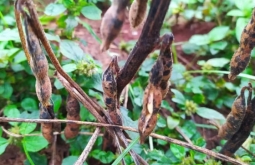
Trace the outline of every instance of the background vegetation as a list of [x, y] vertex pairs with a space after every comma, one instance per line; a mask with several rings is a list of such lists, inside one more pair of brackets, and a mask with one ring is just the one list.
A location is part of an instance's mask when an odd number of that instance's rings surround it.
[[[205, 130], [210, 132], [213, 127], [203, 122], [196, 122], [197, 117], [208, 119], [216, 119], [223, 123], [226, 115], [230, 110], [235, 97], [240, 93], [240, 88], [250, 82], [255, 86], [251, 80], [255, 80], [254, 73], [254, 60], [255, 52], [253, 51], [250, 66], [233, 83], [228, 80], [226, 74], [229, 68], [229, 61], [238, 46], [241, 33], [250, 18], [255, 1], [251, 0], [172, 0], [160, 34], [172, 31], [172, 27], [176, 27], [180, 24], [190, 25], [205, 22], [204, 26], [213, 22], [213, 27], [204, 34], [193, 34], [188, 41], [176, 42], [172, 46], [174, 60], [173, 71], [171, 79], [171, 89], [166, 100], [162, 104], [163, 109], [158, 118], [156, 133], [183, 140], [180, 131], [196, 145], [205, 147], [206, 143], [205, 134], [196, 132], [198, 128], [209, 128]], [[47, 35], [55, 52], [63, 67], [84, 90], [89, 96], [93, 97], [104, 107], [101, 83], [102, 66], [100, 62], [93, 59], [91, 55], [83, 51], [78, 43], [86, 46], [88, 41], [74, 36], [74, 31], [80, 25], [86, 30], [100, 43], [100, 38], [89, 24], [80, 18], [86, 17], [91, 20], [100, 20], [104, 4], [111, 4], [102, 0], [59, 0], [47, 4], [38, 0], [38, 10], [41, 16], [40, 20], [43, 25], [53, 24], [58, 26], [54, 29], [46, 28]], [[13, 1], [4, 0], [0, 2], [0, 101], [1, 115], [10, 118], [39, 118], [38, 101], [35, 94], [35, 79], [28, 64], [21, 46], [14, 16]], [[206, 158], [206, 155], [174, 144], [169, 144], [161, 140], [149, 138], [148, 142], [144, 145], [136, 144], [133, 149], [153, 165], [162, 164], [221, 164], [214, 160]], [[121, 110], [124, 120], [124, 124], [133, 127], [137, 127], [137, 120], [140, 114], [144, 88], [147, 84], [148, 74], [159, 52], [155, 50], [143, 63], [135, 79], [129, 86], [129, 99], [128, 110], [122, 106]], [[5, 134], [0, 127], [0, 154], [3, 154], [9, 145], [17, 145], [26, 156], [25, 164], [47, 164], [47, 156], [40, 150], [45, 150], [48, 146], [48, 142], [41, 136], [26, 136], [22, 138], [16, 138]], [[58, 119], [65, 119], [66, 115], [65, 104], [67, 93], [59, 81], [53, 78], [54, 69], [50, 65], [50, 73], [54, 87], [52, 100], [54, 101], [54, 111]], [[63, 140], [70, 145], [68, 156], [64, 158], [62, 164], [72, 164], [79, 156], [89, 140], [90, 136], [80, 135], [73, 140]], [[2, 124], [10, 132], [22, 135], [40, 133], [40, 127], [32, 123], [14, 123]], [[118, 156], [111, 152], [101, 150], [103, 137], [99, 137], [89, 157], [106, 164], [115, 160]], [[236, 153], [236, 158], [251, 164], [255, 162], [255, 158], [240, 148]], [[81, 121], [95, 121], [95, 118], [81, 105]], [[118, 48], [129, 52], [134, 45], [134, 41], [122, 41]], [[255, 153], [255, 142], [252, 133], [250, 138], [243, 145], [252, 152]], [[93, 132], [94, 127], [82, 126], [81, 132]], [[188, 59], [189, 63], [185, 63], [178, 57], [181, 52], [182, 57]], [[224, 140], [214, 150], [219, 151]], [[131, 159], [128, 155], [124, 158], [131, 164]], [[133, 133], [130, 138], [135, 138], [139, 135]]]

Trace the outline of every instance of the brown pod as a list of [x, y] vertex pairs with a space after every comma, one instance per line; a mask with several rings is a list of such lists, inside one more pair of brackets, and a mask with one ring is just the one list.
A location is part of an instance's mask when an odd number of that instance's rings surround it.
[[[69, 94], [67, 98], [66, 106], [67, 114], [67, 120], [74, 120], [79, 121], [80, 119], [80, 106], [78, 101], [73, 96]], [[72, 123], [67, 123], [65, 128], [64, 130], [64, 134], [66, 138], [66, 139], [70, 139], [76, 137], [78, 135], [79, 131], [80, 125]]]
[[247, 86], [242, 88], [240, 96], [237, 97], [234, 102], [232, 106], [231, 112], [228, 115], [225, 123], [219, 128], [218, 137], [223, 138], [227, 140], [231, 138], [239, 129], [243, 121], [246, 111], [245, 95], [244, 94], [245, 90], [248, 89], [249, 91], [249, 95], [251, 95], [252, 91], [251, 87], [250, 87]]
[[158, 112], [160, 109], [161, 102], [162, 100], [161, 92], [159, 88], [154, 86], [151, 84], [149, 84], [146, 88], [144, 94], [143, 104], [143, 108], [138, 122], [138, 128], [140, 136], [140, 143], [143, 144], [146, 139], [154, 129], [156, 125], [157, 121], [157, 116]]
[[154, 129], [156, 125], [157, 119], [157, 114], [160, 109], [162, 98], [161, 90], [159, 86], [163, 76], [163, 63], [159, 57], [158, 59], [154, 65], [150, 73], [149, 83], [146, 88], [144, 94], [143, 103], [143, 107], [138, 123], [138, 128], [140, 136], [140, 143], [143, 144], [145, 140]]
[[251, 52], [255, 45], [255, 8], [254, 8], [252, 13], [252, 17], [250, 21], [245, 27], [241, 35], [241, 38], [239, 47], [232, 57], [230, 64], [230, 73], [228, 76], [230, 80], [234, 80], [238, 74], [240, 74], [247, 66], [250, 60], [250, 56]]
[[129, 21], [132, 28], [137, 28], [145, 19], [145, 17], [147, 9], [147, 1], [149, 0], [134, 0], [130, 7], [129, 14]]
[[110, 117], [114, 124], [121, 125], [122, 123], [120, 111], [118, 108], [117, 95], [117, 88], [116, 77], [119, 71], [119, 68], [117, 62], [117, 57], [115, 57], [111, 62], [106, 70], [104, 71], [102, 81], [102, 85], [104, 93], [104, 101], [107, 108], [109, 112]]
[[100, 47], [100, 50], [103, 51], [108, 50], [111, 43], [118, 35], [122, 27], [123, 23], [125, 19], [125, 13], [128, 2], [127, 0], [114, 0], [109, 8], [104, 15], [101, 24], [100, 31], [102, 38], [102, 43]]
[[[46, 140], [50, 143], [52, 143], [54, 138], [53, 133], [53, 123], [41, 123], [42, 134]], [[39, 104], [40, 112], [40, 119], [54, 119], [53, 110], [53, 106], [51, 105], [52, 106], [45, 107], [41, 104]]]
[[159, 57], [163, 63], [163, 75], [162, 79], [160, 83], [161, 92], [162, 94], [162, 98], [164, 98], [168, 92], [170, 84], [169, 80], [171, 76], [173, 60], [172, 58], [171, 45], [174, 39], [173, 34], [165, 34], [162, 38], [161, 42], [162, 42], [161, 46], [160, 53]]
[[36, 90], [37, 96], [39, 100], [43, 105], [44, 106], [46, 106], [50, 104], [50, 99], [52, 92], [52, 88], [50, 80], [48, 74], [48, 62], [46, 57], [42, 50], [39, 40], [36, 35], [34, 30], [31, 25], [31, 21], [32, 21], [27, 14], [24, 14], [25, 20], [25, 26], [26, 38], [29, 51], [31, 57], [30, 60], [30, 65], [33, 72], [36, 78]]

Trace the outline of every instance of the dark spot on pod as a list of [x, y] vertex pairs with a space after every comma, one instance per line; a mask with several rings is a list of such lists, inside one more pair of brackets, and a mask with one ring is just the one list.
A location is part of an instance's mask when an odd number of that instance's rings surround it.
[[107, 104], [111, 104], [113, 100], [112, 98], [105, 98], [105, 103]]
[[166, 76], [170, 74], [170, 70], [166, 70], [163, 72], [163, 76]]

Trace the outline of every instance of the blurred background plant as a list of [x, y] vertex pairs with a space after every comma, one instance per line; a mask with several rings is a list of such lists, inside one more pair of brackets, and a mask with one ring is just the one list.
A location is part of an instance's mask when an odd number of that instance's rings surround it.
[[[226, 74], [228, 70], [230, 59], [238, 46], [242, 30], [250, 19], [255, 0], [172, 0], [160, 34], [172, 31], [175, 36], [175, 41], [172, 47], [174, 62], [171, 80], [171, 88], [166, 99], [162, 102], [162, 107], [155, 132], [164, 135], [181, 140], [190, 139], [194, 145], [205, 147], [209, 136], [216, 135], [214, 128], [206, 123], [207, 119], [219, 120], [222, 124], [231, 108], [233, 102], [242, 87], [255, 80], [254, 73], [254, 59], [255, 54], [253, 50], [250, 64], [239, 78], [232, 82], [228, 80]], [[88, 32], [98, 45], [101, 41], [98, 32], [86, 20], [95, 21], [99, 27], [102, 15], [112, 1], [100, 0], [68, 0], [46, 1], [36, 0], [41, 23], [45, 26], [47, 37], [65, 71], [80, 85], [88, 95], [92, 97], [104, 106], [102, 94], [101, 77], [104, 60], [99, 54], [89, 54], [85, 49], [91, 41], [86, 40], [86, 36], [80, 37], [74, 34], [78, 28]], [[11, 118], [38, 118], [39, 114], [34, 85], [35, 79], [28, 65], [23, 51], [20, 42], [14, 16], [13, 1], [1, 0], [0, 6], [0, 115]], [[18, 123], [1, 123], [0, 134], [0, 163], [13, 145], [20, 148], [20, 154], [24, 153], [27, 157], [19, 158], [27, 164], [47, 164], [48, 159], [47, 152], [48, 142], [41, 136], [25, 136], [27, 134], [40, 134], [40, 129], [36, 124]], [[161, 140], [149, 138], [148, 142], [144, 145], [134, 145], [134, 150], [149, 161], [149, 164], [200, 164], [215, 165], [221, 163], [205, 157], [207, 155], [173, 144], [169, 144]], [[158, 55], [158, 51], [153, 51], [144, 62], [136, 76], [128, 88], [128, 103], [126, 108], [121, 108], [124, 124], [136, 128], [142, 106], [143, 92], [148, 80], [148, 74]], [[67, 93], [58, 80], [54, 79], [54, 67], [50, 65], [50, 71], [51, 80], [54, 85], [53, 91], [54, 111], [58, 119], [65, 119], [66, 115], [65, 104]], [[79, 156], [91, 136], [79, 135], [75, 139], [67, 140], [62, 136], [62, 140], [67, 143], [62, 164], [72, 164]], [[101, 151], [103, 138], [99, 137], [90, 155], [89, 161], [98, 161], [107, 165], [119, 156], [109, 151]], [[135, 40], [122, 39], [118, 47], [122, 52], [129, 52], [135, 44]], [[242, 149], [239, 149], [236, 154], [237, 158], [245, 162], [255, 163], [255, 158]], [[95, 121], [94, 117], [83, 107], [80, 112], [82, 121]], [[252, 131], [251, 137], [247, 141], [244, 147], [255, 153], [255, 144]], [[81, 132], [93, 132], [94, 128], [89, 126], [81, 126]], [[12, 133], [18, 134], [25, 137], [18, 138], [8, 135], [5, 129]], [[125, 159], [128, 164], [132, 164], [131, 157], [127, 155]], [[216, 146], [215, 151], [219, 151], [224, 141]], [[134, 133], [129, 133], [132, 139], [138, 136]], [[124, 64], [127, 55], [119, 64]], [[97, 55], [99, 60], [94, 60]]]

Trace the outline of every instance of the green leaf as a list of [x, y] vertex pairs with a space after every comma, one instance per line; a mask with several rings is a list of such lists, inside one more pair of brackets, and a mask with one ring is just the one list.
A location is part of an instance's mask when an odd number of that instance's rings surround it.
[[166, 122], [165, 117], [164, 119], [161, 115], [158, 119], [157, 124], [158, 127], [162, 128], [166, 127]]
[[36, 127], [38, 125], [35, 123], [23, 123], [19, 126], [20, 130], [20, 134], [28, 134], [32, 132], [32, 130], [33, 132]]
[[62, 4], [60, 4], [50, 3], [45, 9], [44, 13], [47, 15], [52, 16], [56, 16], [62, 14], [64, 11], [65, 13], [66, 7]]
[[[133, 121], [128, 115], [128, 109], [124, 108], [126, 107], [121, 106], [120, 109], [122, 116], [122, 121], [124, 126], [132, 127], [133, 128], [137, 129], [138, 123], [138, 121]], [[139, 135], [139, 134], [134, 132], [125, 130], [130, 137], [131, 139], [135, 139], [140, 136]]]
[[189, 40], [189, 42], [197, 45], [206, 45], [210, 43], [210, 39], [208, 35], [193, 35]]
[[52, 99], [54, 103], [54, 112], [57, 112], [58, 111], [60, 107], [62, 102], [62, 98], [61, 95], [58, 95], [52, 94]]
[[128, 146], [124, 151], [124, 152], [121, 153], [121, 155], [119, 155], [117, 159], [111, 164], [114, 165], [118, 165], [124, 157], [132, 148], [138, 141], [139, 139], [139, 137], [137, 138], [131, 142]]
[[26, 98], [24, 99], [23, 99], [21, 103], [21, 107], [25, 110], [31, 111], [32, 109], [32, 111], [38, 109], [38, 108], [37, 104], [35, 100], [31, 98]]
[[5, 150], [9, 143], [8, 144], [8, 140], [7, 142], [0, 145], [0, 155], [4, 153]]
[[214, 28], [208, 33], [210, 41], [217, 41], [221, 40], [226, 37], [227, 33], [228, 35], [229, 27], [227, 26], [219, 26]]
[[68, 73], [75, 71], [77, 69], [76, 64], [72, 63], [68, 63], [70, 64], [63, 65], [63, 67], [62, 67], [65, 72]]
[[6, 29], [0, 32], [0, 41], [15, 41], [20, 42], [19, 34], [16, 28], [15, 29], [11, 29], [7, 28]]
[[99, 20], [101, 19], [101, 15], [102, 11], [100, 9], [93, 5], [88, 5], [90, 6], [86, 6], [81, 9], [81, 13], [84, 14], [82, 15], [89, 19], [94, 20]]
[[186, 104], [185, 103], [185, 99], [186, 100], [183, 94], [177, 90], [176, 89], [172, 89], [170, 90], [174, 93], [175, 97], [171, 100], [182, 105]]
[[[79, 157], [77, 156], [69, 156], [65, 158], [64, 158], [61, 165], [71, 165], [75, 164], [76, 160], [77, 161]], [[86, 161], [85, 163], [84, 161], [83, 165], [87, 165]]]
[[8, 140], [2, 137], [0, 137], [0, 145], [4, 144], [8, 142]]
[[199, 107], [198, 106], [197, 111], [196, 113], [201, 117], [208, 119], [214, 119], [225, 120], [225, 117], [220, 113], [215, 110], [209, 108], [203, 107]]
[[76, 20], [74, 16], [68, 16], [68, 17], [65, 21], [66, 25], [66, 29], [69, 31], [71, 31], [78, 25], [78, 21]]
[[[115, 158], [115, 156], [112, 152], [108, 151], [107, 152], [100, 150], [93, 150], [91, 153], [92, 157], [98, 160], [101, 160], [99, 161], [105, 164], [108, 164], [112, 162]], [[122, 154], [124, 153], [123, 151]]]
[[27, 150], [27, 151], [32, 152], [37, 152], [41, 150], [46, 147], [47, 147], [48, 143], [48, 142], [44, 137], [40, 136], [27, 136], [23, 138], [22, 141], [23, 144]]
[[249, 21], [249, 19], [243, 18], [238, 18], [236, 22], [236, 26], [235, 31], [236, 33], [236, 37], [239, 43], [240, 43], [241, 35], [245, 27]]
[[241, 10], [235, 9], [230, 10], [227, 14], [229, 16], [244, 16], [244, 14]]
[[97, 35], [89, 24], [80, 20], [79, 18], [75, 18], [77, 19], [79, 23], [83, 25], [83, 27], [85, 27], [93, 37], [93, 38], [97, 40], [97, 42], [101, 44], [101, 40]]
[[167, 125], [169, 129], [173, 129], [179, 125], [180, 121], [179, 119], [171, 117], [172, 116], [168, 116], [167, 119]]
[[[32, 153], [30, 152], [29, 154], [31, 158], [35, 165], [47, 165], [47, 159], [46, 155], [42, 155], [38, 153]], [[24, 162], [24, 165], [31, 165], [28, 160], [27, 158]]]
[[[20, 117], [20, 113], [18, 109], [17, 109], [15, 105], [9, 105], [5, 107], [4, 110], [4, 115], [9, 118], [16, 118]], [[9, 122], [9, 125], [10, 123], [13, 127], [14, 126], [18, 125], [18, 122]]]
[[209, 59], [206, 63], [214, 67], [220, 67], [220, 68], [225, 66], [225, 65], [229, 63], [230, 60], [226, 58], [211, 58], [213, 59]]
[[253, 0], [235, 0], [235, 3], [236, 7], [243, 11], [248, 8], [253, 8], [254, 5], [251, 4], [253, 4]]
[[170, 146], [170, 148], [173, 153], [177, 158], [182, 159], [184, 158], [186, 154], [185, 147], [177, 145], [178, 144], [171, 143]]
[[4, 88], [4, 95], [2, 95], [3, 98], [8, 99], [10, 98], [13, 92], [13, 89], [11, 85], [9, 84], [11, 83], [5, 82], [3, 86]]
[[65, 56], [68, 58], [73, 60], [76, 61], [82, 60], [84, 57], [84, 53], [83, 51], [78, 44], [73, 41], [69, 40], [62, 40], [60, 43], [60, 52]]

